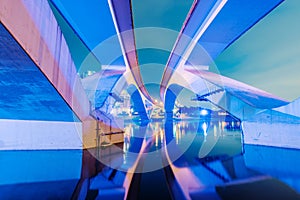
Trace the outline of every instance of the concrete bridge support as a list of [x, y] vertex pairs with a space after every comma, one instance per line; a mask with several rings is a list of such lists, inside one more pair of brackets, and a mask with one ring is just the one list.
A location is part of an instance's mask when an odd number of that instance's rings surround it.
[[[95, 146], [95, 133], [96, 125], [95, 120], [89, 116], [90, 108], [90, 103], [82, 87], [73, 62], [70, 55], [68, 47], [58, 25], [46, 0], [36, 1], [8, 0], [2, 0], [0, 7], [0, 18], [1, 22], [15, 39], [38, 68], [46, 77], [58, 93], [72, 110], [80, 122], [69, 122], [67, 126], [79, 127], [70, 129], [67, 135], [61, 132], [61, 128], [60, 123], [45, 123], [52, 127], [52, 137], [58, 137], [57, 143], [54, 139], [51, 148], [83, 148], [81, 141], [75, 144], [74, 142], [68, 143], [70, 139], [69, 136], [72, 135], [84, 139], [84, 147], [87, 148]], [[45, 144], [44, 148], [48, 147], [48, 136], [38, 138], [40, 140], [22, 147], [25, 148], [40, 148]], [[24, 122], [16, 119], [15, 123], [18, 127], [22, 127], [26, 129], [27, 125], [33, 122]], [[64, 147], [59, 141], [63, 141], [69, 144]], [[18, 57], [12, 58], [12, 62], [18, 61]], [[17, 149], [17, 143], [10, 145], [12, 149], [14, 145]], [[53, 111], [54, 117], [57, 113]]]

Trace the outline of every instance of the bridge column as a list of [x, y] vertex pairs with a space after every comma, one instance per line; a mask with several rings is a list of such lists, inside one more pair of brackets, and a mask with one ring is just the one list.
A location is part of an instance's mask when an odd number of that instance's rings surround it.
[[[90, 108], [90, 103], [81, 84], [80, 80], [73, 62], [66, 42], [58, 25], [47, 0], [34, 1], [10, 0], [2, 0], [0, 6], [0, 21], [10, 33], [34, 63], [39, 70], [45, 75], [46, 79], [45, 81], [49, 81], [59, 95], [63, 99], [81, 121], [73, 123], [82, 123], [82, 127], [77, 130], [73, 129], [72, 133], [75, 138], [78, 134], [86, 141], [84, 147], [93, 147], [96, 145], [95, 138], [95, 120], [89, 116]], [[41, 134], [39, 144], [32, 143], [28, 146], [23, 148], [29, 148], [34, 149], [43, 143], [47, 144], [49, 138], [45, 137]], [[66, 143], [70, 139], [64, 134], [60, 134], [60, 140], [64, 139]], [[54, 107], [52, 115], [58, 115]], [[57, 148], [62, 148], [61, 143], [57, 143]], [[47, 104], [48, 101], [41, 101], [40, 104]], [[53, 128], [57, 127], [54, 122], [47, 125], [53, 124]], [[82, 145], [77, 145], [76, 148], [82, 148]], [[23, 68], [28, 67], [27, 65], [22, 65]], [[16, 63], [18, 58], [12, 61]], [[26, 124], [20, 124], [26, 128]], [[19, 84], [15, 82], [14, 84]]]

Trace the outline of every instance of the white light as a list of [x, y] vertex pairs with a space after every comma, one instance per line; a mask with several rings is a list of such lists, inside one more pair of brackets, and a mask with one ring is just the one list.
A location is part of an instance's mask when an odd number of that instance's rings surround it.
[[204, 116], [208, 114], [208, 111], [204, 109], [203, 108], [200, 112], [200, 115]]
[[206, 123], [203, 123], [202, 125], [202, 129], [204, 133], [204, 136], [207, 136], [207, 129], [208, 127]]

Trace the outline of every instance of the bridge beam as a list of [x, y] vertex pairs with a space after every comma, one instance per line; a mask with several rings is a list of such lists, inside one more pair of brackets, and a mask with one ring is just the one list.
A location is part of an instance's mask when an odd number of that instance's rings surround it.
[[[36, 65], [43, 73], [80, 120], [83, 128], [72, 133], [75, 135], [81, 134], [84, 141], [85, 147], [90, 147], [95, 146], [95, 130], [96, 124], [94, 119], [90, 117], [90, 104], [77, 74], [76, 69], [70, 55], [69, 49], [52, 12], [47, 1], [48, 0], [34, 1], [10, 0], [2, 0], [0, 6], [0, 18], [1, 22], [13, 36], [30, 57]], [[82, 146], [77, 146], [77, 148], [82, 148]], [[44, 143], [47, 140], [45, 136]]]

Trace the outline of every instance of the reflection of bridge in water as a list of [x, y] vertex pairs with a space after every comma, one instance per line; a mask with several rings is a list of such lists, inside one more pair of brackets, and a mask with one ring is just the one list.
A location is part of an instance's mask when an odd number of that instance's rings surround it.
[[[299, 54], [298, 28], [289, 22], [299, 18], [299, 13], [294, 11], [300, 4], [293, 0], [278, 0], [262, 2], [258, 0], [235, 1], [231, 0], [173, 2], [169, 5], [164, 0], [157, 2], [144, 2], [125, 0], [77, 2], [57, 0], [2, 0], [0, 7], [0, 131], [0, 198], [34, 198], [93, 199], [102, 197], [143, 199], [147, 196], [182, 199], [242, 197], [240, 199], [297, 197], [300, 190], [298, 163], [299, 158], [300, 122], [298, 85], [299, 60], [294, 56]], [[149, 8], [156, 7], [152, 12], [145, 11], [145, 6]], [[244, 191], [245, 187], [251, 190], [250, 194]]]
[[[195, 199], [204, 197], [209, 198], [232, 198], [236, 196], [235, 188], [242, 190], [246, 187], [248, 191], [256, 190], [263, 185], [280, 189], [281, 192], [274, 193], [269, 197], [298, 196], [291, 189], [266, 174], [266, 171], [254, 170], [247, 167], [246, 163], [253, 163], [252, 151], [255, 151], [255, 147], [250, 145], [246, 145], [249, 154], [244, 154], [245, 147], [242, 143], [242, 134], [240, 130], [229, 130], [223, 125], [218, 126], [219, 119], [213, 119], [210, 121], [200, 120], [176, 121], [178, 122], [167, 121], [166, 123], [158, 122], [153, 122], [142, 126], [138, 124], [130, 123], [125, 126], [125, 138], [123, 146], [116, 146], [104, 147], [98, 151], [102, 153], [98, 159], [107, 165], [111, 170], [116, 169], [115, 173], [120, 173], [124, 175], [113, 177], [105, 182], [103, 178], [105, 171], [99, 173], [96, 177], [91, 179], [91, 189], [95, 189], [99, 191], [99, 197], [104, 197], [115, 192], [116, 197], [125, 193], [128, 188], [127, 198], [139, 199], [146, 198], [168, 199], [173, 198], [185, 199], [188, 197]], [[259, 197], [259, 193], [245, 192], [238, 197]], [[108, 181], [111, 185], [109, 190], [105, 189]], [[281, 178], [285, 175], [279, 173], [276, 178]], [[129, 173], [125, 176], [124, 172], [136, 172], [132, 174]], [[123, 185], [114, 183], [122, 181]], [[285, 168], [282, 164], [279, 168]], [[204, 127], [203, 124], [210, 124]], [[193, 185], [193, 190], [189, 189]], [[125, 186], [125, 190], [120, 191]], [[92, 191], [87, 194], [91, 195]]]

